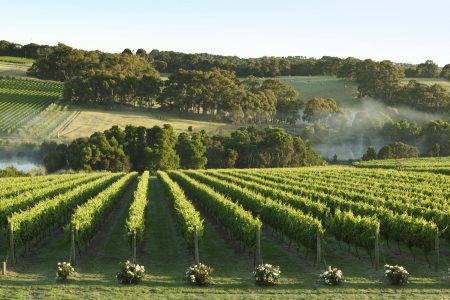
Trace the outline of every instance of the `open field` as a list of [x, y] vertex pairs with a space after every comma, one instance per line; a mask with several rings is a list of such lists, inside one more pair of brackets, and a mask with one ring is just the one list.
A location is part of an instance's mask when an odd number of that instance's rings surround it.
[[407, 83], [411, 80], [415, 80], [421, 83], [428, 84], [428, 85], [437, 84], [443, 85], [448, 91], [450, 94], [450, 80], [448, 80], [441, 78], [405, 78], [403, 81], [403, 83]]
[[34, 63], [35, 60], [33, 59], [19, 57], [5, 56], [0, 56], [0, 62], [5, 62], [19, 64], [24, 64], [30, 66]]
[[292, 86], [300, 93], [300, 98], [305, 102], [317, 96], [327, 98], [333, 98], [341, 105], [347, 107], [352, 105], [356, 101], [357, 95], [357, 85], [353, 82], [348, 80], [340, 79], [334, 76], [283, 76], [278, 78], [279, 80]]
[[78, 116], [70, 122], [66, 128], [60, 132], [60, 138], [65, 139], [72, 139], [80, 137], [88, 136], [97, 131], [104, 131], [114, 125], [118, 125], [124, 127], [129, 124], [148, 127], [159, 126], [166, 124], [172, 125], [177, 132], [187, 131], [189, 126], [192, 126], [194, 131], [199, 131], [204, 129], [209, 133], [226, 133], [238, 127], [230, 124], [215, 122], [211, 122], [207, 120], [199, 120], [198, 116], [185, 116], [174, 113], [157, 110], [150, 111], [141, 109], [134, 110], [130, 109], [105, 110], [76, 106], [71, 106], [71, 108], [75, 108], [80, 112]]
[[27, 75], [26, 73], [30, 66], [22, 64], [13, 63], [0, 61], [0, 76], [7, 77], [26, 77]]
[[[10, 215], [8, 222], [14, 223], [17, 265], [9, 268], [6, 276], [0, 276], [0, 297], [12, 299], [48, 297], [62, 299], [107, 299], [128, 297], [178, 299], [233, 299], [237, 298], [254, 299], [281, 297], [285, 298], [390, 299], [445, 299], [450, 297], [450, 282], [446, 272], [450, 262], [450, 236], [444, 233], [440, 239], [440, 260], [438, 270], [434, 270], [435, 262], [434, 237], [426, 238], [427, 230], [434, 227], [433, 215], [427, 213], [427, 207], [440, 207], [440, 214], [448, 210], [449, 176], [427, 173], [346, 167], [312, 167], [295, 169], [224, 170], [169, 172], [171, 184], [166, 177], [152, 177], [144, 181], [133, 173], [127, 175], [104, 173], [50, 176], [46, 177], [0, 179], [1, 187], [15, 187], [1, 190], [2, 204], [0, 208], [0, 227], [6, 228], [5, 216]], [[180, 186], [187, 197], [182, 201], [189, 201], [204, 220], [200, 245], [200, 260], [214, 267], [214, 284], [207, 287], [196, 287], [185, 284], [183, 277], [186, 267], [193, 262], [192, 246], [183, 231], [183, 221], [174, 212], [173, 204], [185, 197], [179, 195], [174, 198], [168, 184]], [[146, 276], [140, 285], [121, 286], [115, 278], [119, 262], [131, 257], [126, 224], [138, 179], [140, 185], [148, 183], [148, 204], [144, 211], [144, 233], [138, 244], [137, 261], [146, 267]], [[337, 209], [352, 207], [352, 212], [366, 218], [369, 211], [376, 212], [370, 216], [380, 221], [380, 263], [400, 264], [406, 267], [411, 274], [410, 284], [402, 287], [392, 287], [384, 281], [382, 268], [377, 271], [373, 265], [373, 240], [370, 232], [345, 232], [365, 225], [355, 218], [346, 219], [347, 231], [339, 230], [339, 222], [328, 222], [340, 217]], [[250, 220], [258, 215], [262, 223], [261, 253], [264, 262], [281, 266], [282, 275], [278, 285], [266, 288], [255, 286], [251, 277], [254, 261], [254, 234], [243, 235], [245, 217]], [[76, 274], [67, 282], [56, 282], [56, 262], [69, 260], [70, 246], [67, 232], [62, 229], [67, 222], [75, 223], [80, 216], [95, 216], [84, 220], [76, 235], [80, 251], [76, 255]], [[318, 273], [327, 265], [337, 266], [344, 271], [347, 281], [343, 286], [329, 287], [318, 281]], [[321, 268], [316, 267], [315, 243], [316, 236], [309, 237], [306, 228], [313, 225], [323, 227]], [[409, 219], [399, 212], [403, 209], [416, 216], [424, 216], [423, 232], [408, 231], [400, 224], [405, 221], [412, 226], [420, 219]], [[10, 253], [6, 237], [2, 236], [0, 250], [3, 255]], [[325, 220], [318, 209], [332, 209]], [[238, 211], [240, 216], [241, 226], [232, 226]], [[304, 220], [291, 229], [288, 224], [298, 218]], [[53, 210], [55, 215], [44, 215], [40, 207]], [[28, 219], [39, 221], [26, 227], [20, 225]], [[24, 255], [24, 245], [31, 249]], [[429, 249], [427, 257], [423, 253], [423, 249]], [[394, 231], [386, 226], [398, 226]], [[24, 212], [11, 215], [22, 208]], [[427, 240], [433, 243], [430, 250]]]

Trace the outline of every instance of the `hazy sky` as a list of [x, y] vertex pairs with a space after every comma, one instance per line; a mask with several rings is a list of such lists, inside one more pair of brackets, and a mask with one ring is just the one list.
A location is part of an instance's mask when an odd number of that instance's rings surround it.
[[92, 50], [97, 49], [116, 53], [127, 47], [133, 50], [141, 48], [179, 51], [193, 53], [204, 52], [245, 57], [301, 55], [316, 57], [327, 55], [343, 57], [352, 56], [360, 58], [387, 59], [395, 61], [416, 63], [431, 59], [442, 66], [450, 62], [450, 1], [384, 0], [302, 0], [292, 1], [282, 0], [266, 1], [226, 0], [142, 1], [134, 0], [122, 1], [90, 0], [66, 1], [36, 0], [1, 1], [0, 38], [24, 44], [31, 42], [51, 45], [61, 42], [79, 48]]

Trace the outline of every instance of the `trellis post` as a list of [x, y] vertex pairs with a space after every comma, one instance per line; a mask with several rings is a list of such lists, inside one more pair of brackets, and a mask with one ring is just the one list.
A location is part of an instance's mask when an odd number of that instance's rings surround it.
[[16, 262], [15, 258], [14, 235], [14, 230], [13, 225], [14, 224], [10, 223], [9, 232], [10, 230], [10, 245], [11, 265], [14, 266]]
[[198, 265], [200, 262], [199, 255], [198, 238], [198, 231], [197, 226], [195, 226], [194, 237], [194, 251], [195, 263]]
[[379, 234], [380, 228], [379, 230], [379, 225], [374, 227], [375, 241], [374, 253], [375, 259], [375, 268], [378, 272], [379, 264], [379, 256], [380, 252], [379, 247]]
[[75, 239], [75, 235], [73, 227], [71, 227], [71, 259], [71, 264], [74, 266], [76, 262]]
[[318, 229], [317, 234], [317, 242], [316, 246], [317, 250], [317, 268], [320, 269], [321, 261], [321, 235]]
[[260, 265], [262, 263], [261, 248], [261, 227], [258, 227], [256, 231], [256, 256], [255, 260], [256, 266]]
[[436, 258], [435, 267], [435, 271], [438, 271], [439, 267], [440, 255], [440, 251], [439, 236], [439, 232], [438, 228], [436, 228], [435, 237], [435, 246]]
[[132, 260], [134, 264], [136, 264], [137, 254], [136, 256], [137, 248], [136, 234], [136, 230], [133, 231], [132, 244], [133, 252], [133, 256]]

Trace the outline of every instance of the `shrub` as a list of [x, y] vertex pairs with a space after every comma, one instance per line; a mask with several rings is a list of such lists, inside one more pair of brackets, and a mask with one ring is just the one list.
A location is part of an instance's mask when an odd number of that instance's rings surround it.
[[188, 282], [199, 286], [204, 286], [212, 283], [212, 278], [213, 268], [201, 263], [197, 264], [199, 265], [195, 264], [193, 265], [188, 268], [185, 274], [185, 277]]
[[57, 272], [56, 274], [58, 279], [63, 280], [67, 280], [70, 275], [75, 271], [74, 269], [69, 262], [58, 262]]
[[273, 266], [270, 264], [260, 264], [254, 269], [253, 274], [255, 281], [257, 285], [267, 286], [271, 286], [276, 284], [281, 273], [279, 266]]
[[321, 274], [320, 273], [320, 278], [328, 285], [338, 285], [344, 283], [345, 281], [344, 275], [342, 271], [336, 268], [331, 268], [333, 267], [329, 266], [327, 271], [326, 271]]
[[145, 271], [145, 270], [144, 266], [141, 266], [137, 264], [135, 264], [129, 261], [124, 262], [120, 263], [120, 272], [118, 272], [116, 276], [120, 283], [127, 284], [135, 284], [139, 283], [143, 279]]
[[401, 284], [402, 285], [408, 283], [409, 275], [408, 271], [404, 268], [402, 266], [394, 265], [396, 266], [386, 265], [384, 267], [386, 280], [387, 279], [391, 284], [397, 285]]

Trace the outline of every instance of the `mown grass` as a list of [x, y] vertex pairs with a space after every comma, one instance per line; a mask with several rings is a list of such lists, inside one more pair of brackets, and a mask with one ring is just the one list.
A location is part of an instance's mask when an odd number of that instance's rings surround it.
[[124, 196], [120, 203], [106, 220], [96, 237], [78, 259], [74, 278], [65, 283], [56, 282], [55, 275], [57, 261], [68, 260], [69, 248], [66, 234], [60, 229], [42, 244], [35, 247], [32, 255], [20, 259], [16, 267], [9, 270], [7, 276], [0, 276], [0, 298], [16, 299], [33, 298], [72, 299], [121, 299], [125, 298], [200, 299], [263, 299], [267, 298], [308, 299], [324, 298], [349, 299], [418, 299], [450, 299], [450, 282], [446, 275], [446, 259], [438, 273], [431, 270], [422, 255], [417, 255], [416, 262], [405, 248], [400, 253], [393, 245], [390, 250], [383, 244], [382, 251], [382, 261], [405, 265], [412, 275], [411, 284], [403, 287], [391, 287], [384, 282], [382, 270], [377, 271], [372, 267], [368, 256], [360, 251], [360, 259], [353, 249], [348, 250], [346, 245], [341, 247], [332, 240], [328, 240], [325, 252], [326, 263], [341, 268], [349, 281], [341, 287], [327, 287], [317, 280], [319, 271], [313, 264], [314, 258], [311, 252], [306, 258], [304, 250], [297, 251], [295, 246], [290, 247], [267, 228], [263, 231], [262, 250], [264, 262], [280, 265], [282, 270], [282, 277], [278, 286], [267, 288], [254, 286], [251, 276], [253, 265], [253, 258], [245, 251], [240, 250], [227, 240], [218, 228], [207, 219], [205, 229], [204, 237], [200, 244], [200, 256], [202, 261], [214, 267], [214, 285], [207, 287], [196, 287], [187, 285], [184, 281], [184, 271], [193, 259], [178, 231], [167, 200], [162, 188], [153, 176], [150, 180], [150, 198], [146, 213], [146, 226], [145, 239], [138, 253], [138, 262], [146, 267], [147, 273], [142, 284], [134, 286], [124, 286], [117, 283], [114, 275], [118, 270], [118, 263], [128, 258], [130, 254], [130, 248], [125, 239], [125, 221], [131, 200], [131, 191]]
[[26, 64], [31, 66], [35, 61], [34, 59], [18, 57], [6, 56], [0, 56], [0, 61], [5, 62], [20, 64]]
[[26, 77], [29, 66], [24, 64], [20, 64], [5, 62], [0, 61], [0, 76], [5, 77]]
[[168, 124], [172, 125], [177, 132], [187, 132], [189, 126], [192, 126], [194, 131], [206, 130], [209, 134], [227, 133], [239, 127], [232, 124], [213, 121], [208, 118], [196, 115], [162, 111], [158, 109], [149, 110], [139, 109], [130, 109], [119, 107], [114, 109], [106, 110], [98, 108], [93, 108], [82, 106], [70, 106], [71, 109], [75, 109], [81, 112], [60, 134], [60, 138], [69, 140], [80, 137], [88, 136], [95, 132], [103, 131], [112, 127], [110, 126], [117, 125], [123, 127], [127, 125], [144, 126], [146, 127], [161, 126]]
[[333, 98], [341, 105], [347, 107], [353, 105], [357, 99], [357, 86], [355, 82], [338, 78], [334, 76], [283, 76], [278, 78], [279, 80], [292, 86], [300, 93], [300, 98], [305, 102], [306, 102], [314, 97]]

